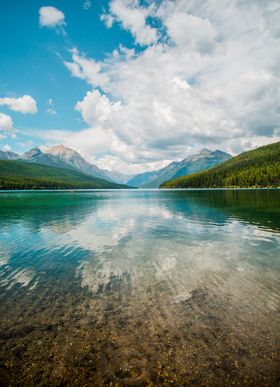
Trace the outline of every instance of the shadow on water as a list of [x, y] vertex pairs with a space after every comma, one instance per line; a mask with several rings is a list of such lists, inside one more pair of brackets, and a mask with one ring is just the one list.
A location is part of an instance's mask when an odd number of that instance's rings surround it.
[[[144, 191], [138, 191], [122, 192], [123, 199], [144, 200], [148, 203], [151, 201], [156, 205], [164, 206], [174, 213], [178, 213], [189, 218], [193, 217], [223, 225], [229, 218], [233, 218], [272, 230], [280, 231], [280, 190], [204, 190]], [[0, 194], [0, 219], [1, 223], [27, 220], [35, 227], [39, 228], [42, 223], [46, 224], [59, 221], [69, 223], [70, 228], [78, 224], [83, 216], [87, 217], [89, 212], [93, 212], [98, 205], [103, 205], [103, 201], [112, 201], [117, 204], [120, 199], [119, 193], [110, 191], [94, 192], [81, 192], [77, 191], [73, 193], [57, 192], [47, 193], [36, 193]]]
[[39, 192], [33, 193], [26, 192], [20, 193], [12, 193], [8, 194], [4, 193], [0, 193], [0, 218], [1, 226], [13, 222], [20, 223], [24, 221], [29, 223], [33, 227], [39, 229], [43, 225], [47, 225], [56, 222], [61, 222], [61, 224], [69, 224], [69, 228], [75, 227], [80, 222], [82, 218], [87, 216], [89, 211], [93, 211], [98, 205], [100, 200], [102, 200], [102, 195], [97, 194], [93, 196], [86, 192], [82, 193], [76, 192], [71, 192], [67, 193], [63, 192], [49, 192], [43, 193]]
[[276, 385], [279, 381], [279, 270], [280, 226], [279, 191], [138, 191], [8, 193], [0, 194], [0, 380], [3, 385], [199, 385]]
[[191, 211], [195, 216], [202, 211], [207, 216], [215, 222], [219, 221], [223, 222], [223, 216], [225, 221], [229, 218], [235, 218], [238, 220], [257, 225], [270, 230], [280, 231], [280, 190], [197, 190], [191, 191], [175, 191], [171, 193], [170, 208], [175, 211], [185, 212], [186, 205], [188, 208], [187, 213], [190, 213], [191, 202], [195, 208]]

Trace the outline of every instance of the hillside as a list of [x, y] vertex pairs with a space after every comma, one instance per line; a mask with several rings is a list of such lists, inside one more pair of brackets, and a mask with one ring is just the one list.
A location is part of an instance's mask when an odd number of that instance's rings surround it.
[[197, 153], [191, 155], [182, 160], [177, 162], [173, 162], [169, 164], [165, 167], [159, 170], [155, 171], [146, 172], [135, 176], [127, 182], [131, 185], [140, 187], [145, 188], [157, 188], [166, 181], [174, 178], [210, 168], [223, 162], [231, 158], [231, 155], [228, 154], [219, 150], [212, 151], [208, 149], [203, 149]]
[[44, 153], [38, 148], [32, 148], [32, 149], [26, 152], [16, 160], [21, 161], [23, 161], [35, 164], [45, 165], [47, 166], [73, 170], [74, 168], [69, 164], [50, 154]]
[[119, 184], [126, 184], [132, 177], [132, 175], [128, 175], [115, 171], [111, 171], [99, 168], [98, 166], [88, 162], [76, 151], [74, 149], [68, 148], [63, 145], [57, 145], [50, 149], [42, 151], [37, 147], [31, 149], [21, 155], [8, 151], [0, 151], [0, 160], [22, 160], [31, 163], [33, 163], [78, 171], [83, 174]]
[[108, 181], [85, 175], [77, 171], [32, 163], [28, 163], [23, 161], [12, 161], [0, 160], [0, 189], [56, 189], [101, 188], [126, 188], [126, 186], [113, 183]]
[[211, 169], [178, 178], [168, 181], [161, 185], [161, 188], [225, 188], [229, 187], [244, 188], [280, 187], [280, 142], [278, 142], [243, 153]]

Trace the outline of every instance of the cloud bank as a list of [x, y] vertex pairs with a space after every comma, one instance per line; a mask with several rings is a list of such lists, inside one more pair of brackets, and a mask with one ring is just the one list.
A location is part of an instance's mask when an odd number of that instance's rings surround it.
[[89, 92], [74, 106], [89, 127], [76, 136], [76, 142], [89, 154], [95, 151], [104, 167], [115, 168], [126, 165], [129, 171], [161, 163], [166, 164], [167, 160], [181, 158], [201, 147], [220, 148], [234, 154], [259, 145], [280, 139], [280, 31], [279, 22], [280, 6], [278, 1], [203, 0], [189, 1], [184, 0], [164, 1], [145, 6], [134, 0], [111, 0], [107, 11], [101, 17], [108, 28], [117, 23], [134, 37], [135, 47], [118, 47], [102, 61], [87, 57], [76, 49], [71, 50], [71, 61], [63, 62], [73, 76], [82, 79], [89, 85]]

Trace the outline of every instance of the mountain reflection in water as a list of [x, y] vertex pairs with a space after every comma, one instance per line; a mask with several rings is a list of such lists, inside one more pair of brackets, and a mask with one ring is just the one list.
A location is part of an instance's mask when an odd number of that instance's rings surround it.
[[44, 384], [125, 385], [254, 385], [276, 385], [279, 381], [280, 207], [280, 190], [138, 191], [121, 191], [45, 192], [0, 193], [0, 343], [0, 379], [3, 385], [20, 383], [26, 385]]

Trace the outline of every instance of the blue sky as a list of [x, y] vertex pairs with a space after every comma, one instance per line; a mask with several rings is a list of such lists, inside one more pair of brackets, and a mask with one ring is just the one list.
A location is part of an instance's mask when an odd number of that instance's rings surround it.
[[235, 154], [280, 139], [280, 74], [280, 6], [278, 1], [199, 0], [195, 1], [177, 0], [148, 1], [128, 0], [77, 0], [73, 1], [5, 0], [0, 2], [0, 148], [22, 153], [34, 146], [45, 148], [61, 142], [79, 151], [89, 160], [103, 167], [132, 173], [161, 167], [172, 160], [181, 159], [203, 147], [218, 148]]
[[[20, 0], [1, 1], [0, 24], [1, 48], [0, 74], [0, 97], [18, 97], [26, 94], [31, 96], [37, 101], [38, 113], [33, 115], [25, 115], [15, 112], [11, 113], [7, 107], [2, 106], [0, 111], [12, 116], [15, 126], [24, 132], [30, 133], [31, 137], [20, 135], [15, 139], [10, 139], [9, 143], [15, 151], [23, 151], [27, 147], [19, 145], [21, 140], [31, 140], [37, 145], [42, 145], [42, 140], [31, 135], [33, 131], [53, 129], [60, 129], [77, 130], [84, 127], [79, 115], [74, 110], [75, 102], [82, 98], [88, 89], [86, 84], [69, 75], [67, 68], [63, 65], [63, 61], [71, 58], [68, 50], [77, 46], [80, 50], [97, 59], [101, 60], [121, 43], [130, 46], [133, 42], [131, 36], [126, 32], [116, 26], [112, 30], [108, 30], [100, 19], [100, 15], [108, 2], [97, 0], [87, 11], [83, 7], [84, 1], [80, 0], [72, 1], [53, 1], [49, 3], [45, 1], [31, 0], [24, 2]], [[48, 5], [62, 9], [65, 15], [66, 23], [64, 27], [67, 36], [52, 28], [40, 27], [39, 22], [39, 8]], [[54, 115], [46, 113], [50, 107], [48, 103], [49, 99], [53, 100], [53, 109], [58, 113]], [[1, 145], [6, 142], [2, 140]]]

